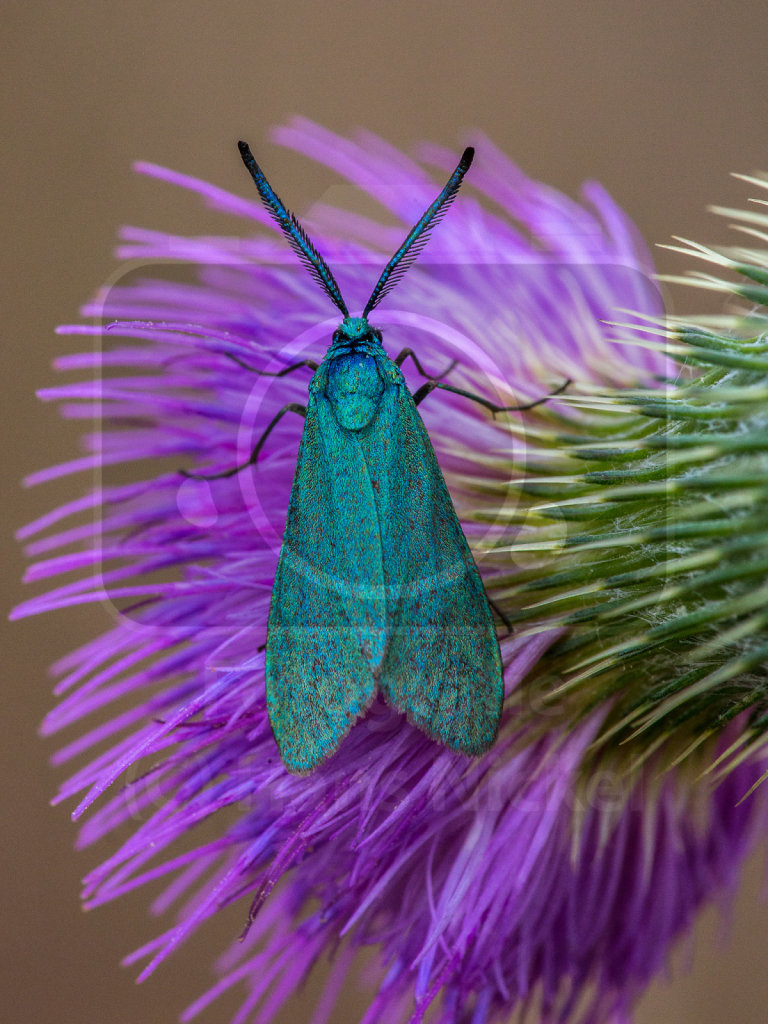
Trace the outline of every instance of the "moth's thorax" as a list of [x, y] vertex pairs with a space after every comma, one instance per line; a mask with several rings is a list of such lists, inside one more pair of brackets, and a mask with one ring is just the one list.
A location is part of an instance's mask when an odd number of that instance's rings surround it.
[[355, 431], [363, 429], [375, 415], [385, 388], [385, 381], [378, 367], [379, 362], [389, 362], [383, 349], [380, 332], [370, 326], [365, 318], [347, 317], [334, 333], [332, 342], [319, 369], [313, 378], [310, 390], [323, 394], [329, 402], [339, 425], [345, 429]]
[[341, 427], [350, 430], [359, 430], [365, 427], [375, 415], [384, 392], [384, 382], [378, 370], [376, 358], [363, 351], [351, 351], [338, 356], [328, 361], [325, 394], [330, 403], [337, 421]]

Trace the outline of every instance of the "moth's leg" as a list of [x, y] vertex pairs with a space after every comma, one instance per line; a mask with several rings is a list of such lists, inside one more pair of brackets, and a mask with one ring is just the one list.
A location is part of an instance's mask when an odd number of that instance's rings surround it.
[[231, 353], [221, 353], [244, 369], [255, 374], [263, 376], [280, 377], [284, 376], [304, 366], [311, 368], [315, 372], [318, 368], [318, 363], [310, 359], [303, 360], [293, 364], [291, 364], [276, 372], [270, 372], [258, 369], [249, 365], [238, 357]]
[[[261, 376], [282, 377], [302, 367], [306, 366], [310, 368], [314, 371], [318, 369], [318, 363], [310, 359], [303, 360], [294, 364], [291, 364], [276, 372], [270, 372], [258, 369], [250, 365], [232, 353], [226, 352], [219, 352], [219, 354], [229, 359], [245, 370]], [[172, 365], [177, 362], [186, 360], [189, 356], [181, 355], [166, 359], [162, 364], [164, 368]]]
[[490, 606], [506, 628], [509, 634], [512, 635], [512, 627], [509, 620], [503, 611], [486, 593], [486, 598]]
[[500, 406], [480, 396], [466, 390], [435, 380], [429, 380], [417, 390], [413, 396], [414, 402], [417, 406], [429, 394], [437, 388], [443, 389], [470, 399], [482, 405], [491, 411], [493, 415], [500, 412], [509, 411], [523, 411], [531, 409], [546, 402], [551, 398], [561, 393], [573, 382], [568, 378], [564, 383], [544, 397], [522, 405]]
[[228, 470], [213, 474], [198, 473], [182, 469], [179, 473], [188, 478], [202, 480], [211, 480], [231, 477], [247, 467], [256, 463], [259, 454], [266, 440], [273, 429], [283, 416], [289, 411], [306, 417], [307, 410], [306, 406], [296, 403], [289, 403], [279, 411], [265, 429], [247, 461]]
[[458, 364], [458, 359], [453, 359], [447, 368], [441, 373], [434, 376], [427, 373], [423, 368], [413, 350], [409, 348], [404, 348], [397, 356], [394, 361], [397, 366], [401, 367], [405, 360], [409, 357], [412, 359], [419, 373], [423, 376], [431, 380], [438, 380], [448, 375]]

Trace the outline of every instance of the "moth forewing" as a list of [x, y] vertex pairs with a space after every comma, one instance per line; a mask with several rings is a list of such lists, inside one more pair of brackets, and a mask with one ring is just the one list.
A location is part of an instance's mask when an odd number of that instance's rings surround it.
[[406, 714], [411, 722], [447, 746], [476, 755], [489, 748], [496, 736], [503, 700], [502, 666], [496, 631], [480, 577], [458, 519], [428, 434], [403, 379], [386, 393], [368, 441], [369, 463], [378, 505], [388, 595], [388, 646], [377, 680], [389, 702]]
[[[382, 559], [375, 502], [355, 433], [337, 425], [327, 397], [313, 380], [292, 490], [285, 532], [271, 602], [267, 636], [266, 669], [267, 702], [270, 719], [286, 767], [296, 772], [309, 771], [329, 755], [375, 695], [376, 685], [366, 653], [383, 649], [385, 621]], [[316, 377], [327, 380], [327, 364], [323, 364]]]

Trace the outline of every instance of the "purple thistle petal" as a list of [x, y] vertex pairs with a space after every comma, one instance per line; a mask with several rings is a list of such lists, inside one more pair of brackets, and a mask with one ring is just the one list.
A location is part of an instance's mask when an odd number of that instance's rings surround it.
[[[379, 948], [379, 974], [365, 1021], [421, 1021], [436, 1001], [444, 1024], [484, 1024], [536, 1006], [543, 1024], [628, 1020], [633, 998], [663, 966], [671, 946], [706, 900], [732, 888], [764, 810], [762, 794], [738, 803], [763, 769], [748, 761], [703, 797], [680, 771], [656, 781], [650, 767], [605, 803], [586, 789], [579, 768], [603, 713], [532, 736], [516, 711], [526, 673], [555, 639], [554, 631], [502, 640], [507, 706], [498, 742], [486, 756], [471, 760], [435, 745], [379, 699], [333, 757], [308, 778], [289, 776], [281, 765], [265, 711], [263, 636], [300, 430], [289, 422], [271, 434], [255, 473], [212, 483], [181, 479], [177, 468], [225, 469], [245, 457], [277, 408], [306, 394], [309, 371], [280, 378], [253, 375], [235, 361], [272, 374], [307, 355], [319, 356], [336, 323], [259, 204], [154, 164], [136, 164], [136, 170], [197, 195], [210, 207], [271, 231], [255, 239], [179, 237], [142, 229], [123, 229], [120, 257], [189, 263], [189, 280], [131, 277], [87, 305], [83, 314], [113, 320], [105, 329], [72, 324], [59, 332], [101, 339], [103, 351], [62, 356], [57, 369], [94, 372], [94, 378], [41, 391], [71, 419], [92, 417], [94, 403], [104, 406], [103, 429], [87, 437], [80, 458], [30, 475], [35, 485], [83, 470], [102, 470], [101, 487], [40, 518], [20, 534], [34, 559], [30, 581], [81, 574], [25, 602], [16, 616], [90, 602], [110, 602], [117, 622], [108, 633], [59, 661], [58, 708], [46, 718], [43, 733], [79, 727], [55, 760], [90, 757], [62, 787], [59, 799], [80, 795], [75, 818], [103, 796], [79, 834], [84, 847], [133, 820], [134, 834], [83, 883], [86, 906], [100, 905], [159, 878], [169, 879], [152, 912], [176, 912], [176, 923], [125, 961], [145, 961], [143, 979], [220, 908], [238, 901], [251, 929], [218, 963], [221, 979], [183, 1014], [188, 1022], [234, 984], [247, 992], [236, 1021], [269, 1021], [323, 954], [337, 956], [312, 1024], [324, 1024], [362, 946]], [[649, 257], [630, 222], [597, 184], [584, 186], [589, 209], [527, 177], [486, 140], [477, 138], [479, 158], [463, 195], [379, 319], [391, 350], [414, 339], [430, 369], [464, 357], [452, 379], [488, 397], [537, 398], [565, 377], [632, 383], [668, 368], [657, 351], [621, 344], [605, 324], [628, 308], [651, 321], [662, 313]], [[274, 133], [277, 141], [327, 165], [363, 188], [408, 227], [435, 195], [435, 181], [423, 168], [367, 132], [351, 142], [298, 117]], [[525, 437], [454, 395], [425, 405], [424, 415], [470, 538], [482, 536], [483, 494], [472, 481], [504, 470], [491, 459], [525, 451]], [[363, 297], [404, 231], [318, 205], [308, 221], [348, 293]], [[228, 809], [217, 839], [189, 849], [197, 827]], [[456, 155], [428, 146], [422, 156], [441, 169], [454, 165]], [[472, 195], [472, 187], [504, 213], [491, 214]], [[98, 506], [103, 516], [96, 525], [81, 518]]]

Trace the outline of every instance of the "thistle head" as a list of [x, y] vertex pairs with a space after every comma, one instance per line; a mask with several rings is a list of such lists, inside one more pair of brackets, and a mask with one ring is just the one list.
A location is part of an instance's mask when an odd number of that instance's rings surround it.
[[[501, 634], [506, 700], [497, 743], [476, 760], [439, 747], [379, 702], [333, 756], [306, 779], [287, 774], [277, 757], [266, 711], [263, 634], [300, 434], [286, 419], [269, 435], [255, 490], [240, 479], [184, 480], [167, 460], [231, 467], [254, 379], [248, 370], [282, 360], [293, 337], [280, 276], [257, 253], [235, 285], [201, 262], [196, 290], [151, 278], [113, 292], [120, 319], [108, 330], [75, 324], [69, 333], [100, 335], [106, 349], [63, 358], [60, 369], [93, 368], [93, 377], [46, 391], [69, 417], [90, 418], [95, 398], [114, 420], [81, 459], [35, 474], [30, 483], [109, 464], [138, 466], [135, 483], [105, 483], [26, 528], [33, 578], [50, 588], [16, 611], [17, 616], [118, 597], [131, 605], [113, 628], [58, 663], [60, 705], [47, 717], [45, 733], [79, 727], [57, 759], [84, 758], [62, 789], [61, 799], [81, 795], [75, 818], [101, 796], [105, 801], [83, 826], [81, 847], [116, 833], [123, 842], [85, 881], [88, 908], [165, 879], [154, 908], [179, 912], [169, 928], [131, 958], [148, 958], [144, 977], [222, 907], [251, 900], [250, 931], [219, 964], [224, 977], [184, 1015], [188, 1020], [231, 984], [245, 984], [243, 1019], [269, 1020], [326, 952], [336, 959], [319, 1020], [362, 948], [379, 950], [378, 982], [366, 1020], [421, 1021], [442, 996], [441, 1024], [495, 1024], [534, 1006], [543, 1024], [622, 1019], [702, 905], [734, 883], [757, 826], [765, 827], [764, 793], [742, 799], [763, 773], [768, 725], [765, 576], [768, 570], [765, 319], [695, 328], [665, 322], [659, 304], [610, 269], [630, 264], [646, 280], [653, 270], [620, 209], [595, 185], [583, 206], [529, 179], [486, 143], [484, 187], [495, 213], [465, 203], [447, 219], [440, 234], [463, 262], [540, 270], [537, 286], [492, 287], [489, 273], [471, 275], [461, 292], [450, 273], [429, 292], [429, 315], [482, 347], [503, 386], [532, 399], [564, 376], [581, 382], [529, 415], [493, 419], [466, 402], [435, 402], [424, 415], [489, 596], [514, 628]], [[348, 347], [381, 342], [365, 318], [413, 258], [435, 219], [419, 221], [386, 269], [361, 318], [350, 318], [322, 262], [241, 145], [244, 158], [277, 224], [345, 317], [333, 338]], [[369, 136], [359, 146], [301, 120], [280, 130], [279, 140], [367, 184], [387, 176]], [[189, 240], [126, 228], [122, 256], [189, 261]], [[402, 205], [389, 187], [375, 195], [408, 224], [411, 195], [434, 196], [422, 168], [398, 163]], [[760, 250], [730, 257], [748, 302], [765, 302], [766, 257]], [[199, 193], [219, 209], [241, 213], [242, 200], [203, 183], [146, 164], [141, 170]], [[629, 307], [643, 315], [642, 345], [611, 339], [605, 323]], [[282, 404], [306, 399], [307, 381], [295, 373], [274, 376]], [[700, 375], [637, 389], [636, 381], [669, 371], [671, 357]], [[367, 264], [392, 245], [387, 229], [368, 224]], [[441, 194], [445, 210], [472, 158], [469, 149]], [[493, 388], [463, 364], [460, 381], [494, 400]], [[222, 265], [243, 242], [206, 239], [195, 255], [221, 244]], [[369, 286], [362, 259], [345, 270], [359, 293]], [[353, 394], [363, 373], [357, 356], [339, 389]], [[593, 784], [610, 754], [614, 794]], [[333, 219], [322, 240], [330, 250], [345, 237]], [[456, 353], [437, 339], [435, 354], [446, 361]], [[449, 153], [431, 151], [444, 170], [454, 164]], [[254, 430], [262, 433], [271, 410], [264, 404]], [[565, 285], [556, 264], [573, 262]], [[306, 309], [318, 294], [307, 278]]]

